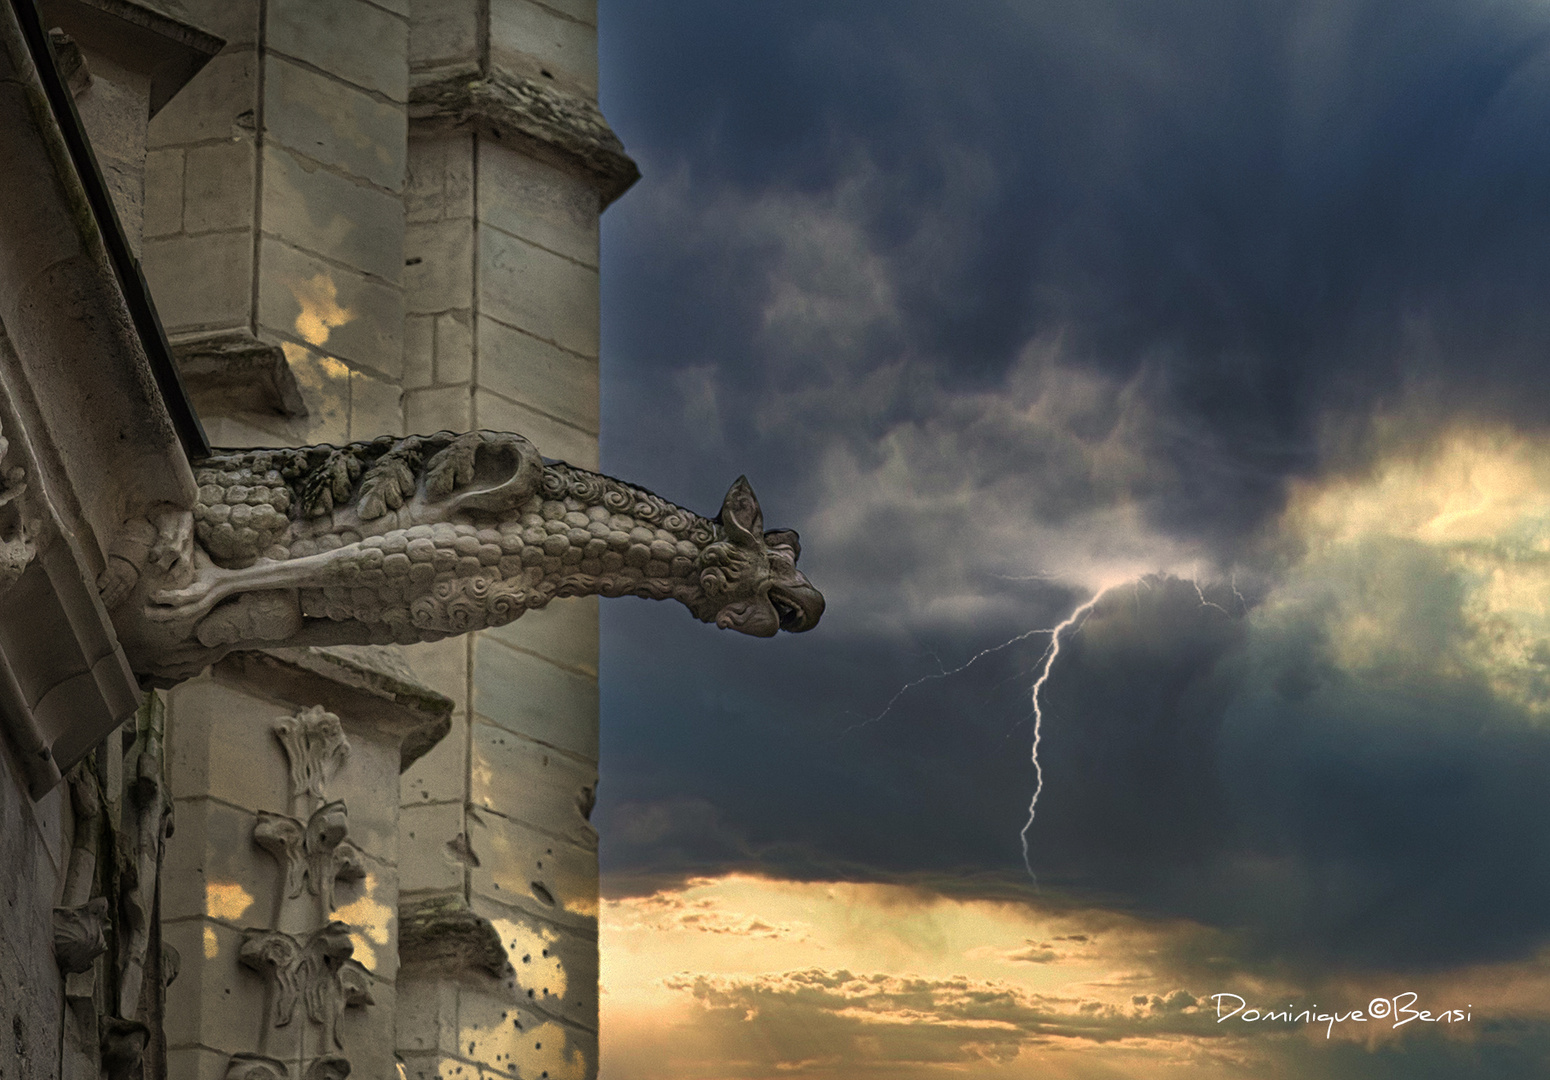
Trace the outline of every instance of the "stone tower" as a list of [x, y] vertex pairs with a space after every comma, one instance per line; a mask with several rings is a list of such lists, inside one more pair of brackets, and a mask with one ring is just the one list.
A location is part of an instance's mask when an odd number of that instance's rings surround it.
[[[482, 427], [523, 433], [550, 455], [595, 469], [598, 443], [598, 217], [639, 175], [598, 111], [594, 0], [153, 0], [154, 12], [220, 39], [219, 52], [148, 124], [140, 206], [132, 151], [104, 164], [177, 359], [212, 446], [283, 446]], [[183, 969], [168, 991], [165, 1052], [169, 1077], [337, 1073], [343, 1060], [356, 1076], [588, 1077], [597, 1069], [597, 838], [589, 823], [597, 760], [597, 600], [565, 600], [505, 627], [385, 656], [361, 649], [347, 655], [232, 660], [169, 693], [167, 760], [177, 831], [167, 843], [161, 926]], [[276, 738], [276, 725], [322, 724], [349, 749], [320, 787], [284, 787], [302, 752]], [[317, 951], [313, 968], [335, 966], [332, 1004], [280, 1017], [284, 974], [273, 950]], [[309, 844], [333, 801], [348, 803], [353, 865], [336, 878]], [[303, 847], [273, 857], [250, 840], [255, 820], [295, 820]], [[342, 968], [329, 951], [328, 926], [342, 923], [354, 949]], [[95, 144], [112, 128], [87, 109], [96, 86], [77, 99]], [[338, 894], [319, 909], [319, 873]], [[267, 928], [300, 945], [278, 945], [256, 932]], [[131, 0], [87, 0], [100, 7], [137, 7]]]

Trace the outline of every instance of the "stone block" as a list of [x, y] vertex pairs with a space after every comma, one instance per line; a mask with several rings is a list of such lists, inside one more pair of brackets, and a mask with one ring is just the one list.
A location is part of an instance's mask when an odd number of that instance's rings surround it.
[[517, 649], [543, 657], [586, 676], [596, 678], [598, 670], [598, 597], [574, 597], [554, 600], [543, 609], [529, 612], [513, 622], [485, 632], [490, 636]]
[[563, 838], [580, 847], [597, 847], [597, 834], [588, 821], [597, 782], [596, 764], [584, 762], [485, 722], [475, 722], [471, 737], [470, 800], [474, 806]]
[[[548, 1018], [513, 1001], [508, 996], [464, 986], [459, 999], [459, 1018], [464, 1053], [495, 1076], [520, 1077], [582, 1078], [596, 1076], [597, 1063], [596, 1035], [591, 1031], [581, 1030]], [[519, 1000], [526, 1000], [525, 990]]]
[[477, 64], [479, 56], [479, 28], [481, 4], [478, 0], [410, 0], [409, 60], [411, 68], [418, 71], [462, 63]]
[[458, 853], [465, 831], [464, 807], [459, 804], [437, 803], [403, 807], [400, 813], [401, 837], [399, 867], [399, 887], [402, 894], [433, 892], [461, 892], [464, 888], [466, 864]]
[[275, 422], [274, 428], [245, 421], [254, 418], [250, 415], [245, 419], [239, 419], [228, 416], [201, 414], [201, 421], [211, 446], [221, 448], [246, 448], [287, 445], [292, 441], [285, 420], [277, 416], [272, 418]]
[[436, 315], [435, 332], [436, 382], [446, 386], [472, 382], [474, 349], [470, 313], [466, 311], [450, 311]]
[[490, 319], [481, 317], [479, 325], [480, 359], [480, 386], [595, 435], [599, 427], [599, 370], [597, 361], [566, 352], [532, 336]]
[[465, 714], [459, 713], [453, 716], [451, 729], [446, 737], [413, 764], [400, 777], [400, 799], [403, 806], [423, 805], [433, 802], [453, 802], [462, 806], [467, 782], [467, 720]]
[[406, 975], [397, 982], [397, 1047], [401, 1053], [436, 1053], [455, 1055], [460, 1049], [458, 1014], [458, 987], [455, 982], [433, 977], [423, 978]]
[[403, 416], [401, 402], [402, 390], [397, 384], [372, 377], [363, 372], [355, 371], [351, 373], [351, 405], [350, 436], [351, 440], [368, 440], [381, 435], [403, 435]]
[[169, 333], [240, 326], [248, 322], [251, 307], [253, 244], [251, 231], [245, 230], [197, 236], [174, 236], [146, 240], [144, 247], [143, 268], [163, 323]]
[[402, 371], [403, 294], [397, 287], [329, 263], [266, 236], [260, 246], [259, 323], [277, 334], [300, 339], [326, 353], [374, 371], [396, 382]]
[[481, 222], [593, 268], [598, 266], [599, 206], [596, 188], [580, 178], [493, 140], [479, 140], [478, 218]]
[[411, 222], [430, 221], [445, 218], [473, 218], [475, 135], [459, 132], [435, 132], [431, 133], [412, 133], [408, 149], [408, 176], [405, 198], [406, 219]]
[[210, 61], [149, 123], [147, 138], [150, 149], [236, 138], [250, 138], [255, 130], [258, 86], [256, 53], [250, 48], [233, 48], [229, 46]]
[[190, 233], [252, 228], [255, 211], [254, 187], [257, 175], [253, 142], [246, 137], [192, 148], [187, 153], [183, 212], [184, 228]]
[[596, 358], [598, 354], [599, 314], [598, 272], [595, 268], [584, 266], [492, 228], [479, 228], [479, 306], [482, 313], [581, 355]]
[[404, 647], [403, 653], [414, 672], [424, 685], [451, 698], [457, 710], [462, 711], [467, 709], [469, 638], [465, 636], [454, 636], [435, 642], [420, 643]]
[[[576, 927], [561, 926], [527, 912], [486, 903], [475, 898], [474, 909], [490, 920], [505, 946], [516, 977], [517, 1000], [529, 1002], [549, 1014], [594, 1031], [597, 1023], [598, 945], [595, 923]], [[467, 997], [460, 998], [460, 1023], [466, 1038], [471, 1026]]]
[[489, 48], [491, 64], [503, 70], [532, 78], [551, 78], [559, 88], [595, 98], [597, 93], [597, 34], [595, 26], [566, 17], [549, 8], [527, 0], [508, 0], [491, 6], [489, 12]]
[[471, 222], [465, 219], [444, 219], [408, 225], [405, 232], [403, 277], [407, 309], [412, 314], [437, 312], [470, 308], [474, 290], [474, 238]]
[[472, 419], [472, 399], [468, 387], [438, 387], [406, 392], [404, 396], [406, 431], [412, 434], [431, 434], [441, 430], [468, 431], [474, 427]]
[[430, 386], [434, 381], [435, 337], [435, 317], [428, 315], [409, 315], [405, 321], [403, 386], [406, 390]]
[[167, 1080], [224, 1080], [229, 1061], [228, 1055], [198, 1046], [189, 1046], [170, 1050], [166, 1053]]
[[[283, 870], [270, 854], [255, 845], [252, 837], [257, 815], [204, 797], [178, 798], [175, 809], [177, 828], [167, 842], [161, 888], [163, 918], [173, 920], [201, 916], [236, 928], [269, 924], [276, 914]], [[274, 808], [285, 809], [282, 788]]]
[[293, 424], [293, 444], [300, 445], [326, 442], [341, 444], [348, 441], [350, 369], [339, 360], [293, 342], [285, 342], [282, 347], [308, 410], [308, 417]]
[[265, 119], [269, 136], [283, 145], [392, 192], [402, 191], [405, 175], [407, 115], [405, 107], [380, 101], [366, 92], [273, 56], [267, 59], [265, 77]]
[[263, 229], [293, 246], [348, 265], [389, 282], [399, 282], [403, 268], [404, 233], [401, 200], [378, 189], [356, 182], [273, 145], [265, 147]]
[[280, 705], [254, 697], [229, 684], [208, 677], [186, 681], [171, 691], [166, 754], [173, 796], [180, 798], [208, 795], [253, 813], [259, 810], [288, 812], [289, 768], [282, 747], [273, 733], [273, 726], [287, 714]]
[[394, 1020], [397, 1009], [394, 984], [380, 980], [373, 980], [370, 990], [375, 1004], [357, 1007], [346, 1007], [340, 1019], [339, 1028], [344, 1054], [351, 1063], [351, 1075], [365, 1080], [372, 1077], [393, 1080], [399, 1076], [395, 1052]]
[[407, 21], [361, 0], [267, 0], [267, 47], [305, 62], [367, 90], [373, 91], [400, 103], [407, 100], [408, 80], [408, 26]]
[[496, 641], [482, 638], [474, 644], [473, 712], [500, 727], [595, 762], [597, 758], [598, 692], [596, 680], [561, 668], [545, 660], [512, 649]]
[[[336, 881], [334, 919], [347, 924], [354, 949], [351, 957], [363, 965], [380, 982], [390, 984], [396, 976], [398, 963], [397, 938], [398, 882], [394, 871], [368, 860], [367, 875], [358, 881]], [[392, 1041], [390, 1032], [385, 1041]]]
[[399, 751], [397, 743], [359, 724], [352, 717], [343, 717], [350, 746], [348, 758], [328, 784], [327, 795], [330, 800], [343, 800], [348, 808], [350, 840], [364, 852], [390, 865], [396, 865], [398, 853], [398, 799]]
[[[596, 850], [579, 847], [499, 816], [469, 811], [469, 841], [481, 864], [471, 869], [470, 882], [473, 894], [499, 905], [520, 910], [547, 923], [561, 924], [594, 933], [598, 907], [598, 859]], [[476, 911], [494, 919], [490, 911], [475, 904]]]
[[152, 237], [177, 233], [183, 229], [184, 167], [184, 151], [176, 149], [149, 152], [146, 157], [145, 168], [144, 236]]
[[555, 419], [522, 404], [480, 388], [475, 388], [473, 394], [475, 412], [480, 427], [493, 430], [513, 431], [522, 434], [535, 443], [543, 455], [591, 470], [598, 469], [598, 436]]
[[264, 978], [237, 961], [242, 935], [240, 930], [202, 918], [163, 922], [163, 939], [184, 957], [179, 976], [167, 989], [164, 1028], [169, 1049], [201, 1045], [226, 1055], [255, 1048], [269, 1012]]

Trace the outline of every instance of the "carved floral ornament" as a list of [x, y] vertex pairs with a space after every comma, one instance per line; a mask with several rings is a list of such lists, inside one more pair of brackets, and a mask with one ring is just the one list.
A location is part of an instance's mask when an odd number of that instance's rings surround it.
[[[298, 1002], [303, 1004], [307, 1020], [322, 1027], [325, 1044], [343, 1050], [340, 1022], [344, 1008], [373, 1005], [370, 973], [354, 957], [349, 925], [333, 919], [335, 881], [365, 878], [364, 856], [348, 838], [349, 813], [343, 800], [327, 800], [328, 784], [349, 757], [349, 744], [338, 716], [316, 706], [277, 720], [272, 729], [289, 765], [289, 793], [293, 806], [313, 806], [305, 821], [288, 813], [258, 811], [253, 832], [254, 843], [272, 855], [283, 880], [280, 907], [291, 911], [288, 926], [305, 917], [294, 905], [305, 893], [318, 898], [313, 931], [292, 933], [273, 928], [251, 927], [244, 931], [237, 960], [266, 979], [270, 1003], [258, 1052], [235, 1053], [229, 1061], [225, 1080], [292, 1080], [288, 1064], [263, 1052], [271, 1029], [287, 1027], [293, 1022]], [[338, 1054], [326, 1052], [304, 1063], [304, 1080], [342, 1080], [350, 1073], [350, 1061]]]

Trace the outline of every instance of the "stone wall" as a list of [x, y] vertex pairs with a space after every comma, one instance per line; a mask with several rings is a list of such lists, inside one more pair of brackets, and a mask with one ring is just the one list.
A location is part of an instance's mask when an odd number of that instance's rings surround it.
[[[598, 213], [635, 175], [596, 110], [596, 6], [587, 0], [158, 0], [166, 12], [226, 39], [226, 47], [151, 123], [145, 166], [144, 269], [214, 446], [296, 445], [479, 427], [524, 433], [545, 455], [596, 468], [598, 419]], [[417, 679], [453, 700], [451, 732], [402, 775], [390, 877], [399, 898], [387, 932], [404, 931], [406, 966], [394, 976], [370, 969], [396, 996], [396, 1052], [410, 1077], [479, 1069], [510, 1077], [590, 1077], [597, 1068], [597, 839], [587, 820], [597, 779], [597, 600], [561, 600], [504, 628], [404, 650]], [[236, 882], [266, 908], [250, 879], [269, 871], [242, 832], [265, 805], [217, 794], [211, 775], [185, 769], [171, 777], [181, 816], [166, 874], [184, 890], [167, 914], [190, 980], [172, 991], [187, 1008], [262, 991], [258, 975], [234, 962], [242, 918], [224, 917], [210, 881]], [[172, 742], [181, 748], [278, 712], [283, 703], [215, 676], [185, 684], [172, 694]], [[169, 1025], [170, 1076], [207, 1077], [235, 1047], [206, 1037], [223, 1023], [198, 1018]], [[208, 761], [239, 754], [237, 739], [214, 736]], [[216, 936], [216, 954], [201, 968], [206, 931]], [[360, 1061], [353, 1075], [379, 1075]]]

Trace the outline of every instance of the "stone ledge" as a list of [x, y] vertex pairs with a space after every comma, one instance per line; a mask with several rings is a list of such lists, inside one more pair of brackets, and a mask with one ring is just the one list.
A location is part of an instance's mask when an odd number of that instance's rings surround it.
[[453, 700], [419, 683], [395, 646], [328, 646], [235, 651], [214, 666], [216, 676], [235, 677], [284, 700], [320, 704], [349, 723], [360, 721], [400, 737], [400, 773], [434, 746], [450, 731]]
[[476, 970], [506, 981], [513, 976], [513, 971], [498, 933], [490, 921], [472, 911], [460, 896], [441, 896], [400, 906], [398, 940], [400, 965], [421, 964], [432, 965], [449, 974]]
[[292, 418], [305, 418], [309, 411], [281, 347], [259, 339], [245, 330], [226, 333], [188, 337], [173, 341], [171, 347], [185, 386], [200, 410], [208, 410], [213, 414], [229, 410], [273, 413]]
[[498, 72], [485, 75], [464, 74], [427, 81], [412, 88], [410, 96], [410, 118], [418, 126], [474, 126], [499, 138], [513, 135], [530, 143], [542, 155], [583, 171], [595, 183], [603, 209], [630, 188], [640, 177], [639, 169], [594, 103], [520, 76]]

